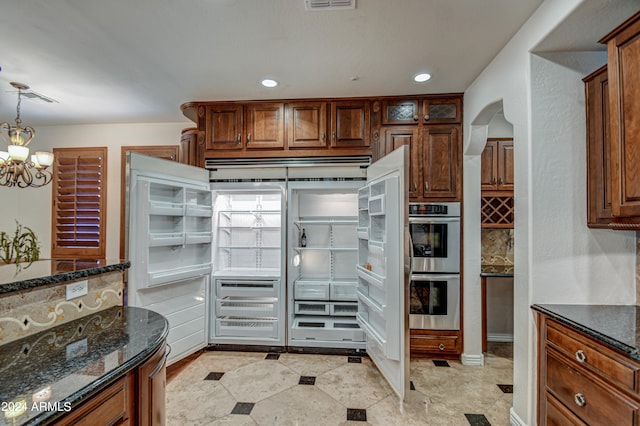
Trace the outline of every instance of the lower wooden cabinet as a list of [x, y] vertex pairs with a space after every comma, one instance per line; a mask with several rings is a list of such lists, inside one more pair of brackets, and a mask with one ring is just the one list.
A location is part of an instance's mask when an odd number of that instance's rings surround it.
[[538, 312], [538, 338], [539, 348], [538, 371], [539, 376], [538, 409], [538, 424], [543, 425], [582, 425], [586, 424], [635, 425], [640, 425], [640, 364], [589, 337]]
[[432, 330], [422, 330], [412, 329], [410, 332], [410, 350], [411, 356], [424, 356], [428, 357], [457, 358], [462, 352], [462, 340], [460, 331]]
[[165, 411], [166, 361], [168, 352], [164, 343], [148, 360], [105, 389], [93, 396], [77, 407], [73, 407], [70, 413], [54, 423], [58, 425], [84, 425], [88, 426], [101, 425], [119, 425], [126, 424], [147, 426], [148, 425], [162, 425], [166, 423]]

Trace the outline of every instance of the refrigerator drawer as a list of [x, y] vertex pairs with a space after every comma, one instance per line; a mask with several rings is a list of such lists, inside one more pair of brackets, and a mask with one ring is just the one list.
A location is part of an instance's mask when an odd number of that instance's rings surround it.
[[215, 322], [216, 337], [245, 337], [268, 338], [277, 338], [277, 319], [226, 318], [217, 318]]
[[297, 280], [294, 285], [294, 296], [296, 300], [329, 300], [330, 287], [328, 281], [303, 281]]
[[278, 314], [278, 303], [277, 299], [271, 298], [246, 298], [226, 297], [222, 299], [216, 299], [216, 316], [252, 318], [276, 318]]
[[300, 317], [295, 319], [291, 330], [291, 336], [293, 339], [308, 340], [317, 340], [324, 341], [328, 340], [339, 341], [364, 341], [364, 333], [359, 327], [354, 318], [306, 317]]
[[278, 294], [279, 280], [257, 280], [216, 279], [215, 282], [216, 292], [216, 296], [221, 298], [229, 296], [252, 297], [277, 297]]
[[295, 302], [295, 314], [312, 315], [330, 315], [331, 307], [329, 303], [325, 302]]
[[354, 282], [332, 282], [330, 286], [330, 300], [339, 301], [357, 301], [356, 288], [357, 284], [354, 280]]
[[356, 302], [335, 302], [330, 304], [330, 314], [333, 316], [348, 316], [355, 317], [358, 310], [358, 306]]

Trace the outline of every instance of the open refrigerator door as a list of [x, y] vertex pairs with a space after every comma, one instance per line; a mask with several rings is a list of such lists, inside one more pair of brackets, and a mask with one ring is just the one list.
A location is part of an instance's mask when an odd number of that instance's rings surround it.
[[409, 383], [409, 338], [408, 305], [409, 262], [408, 209], [406, 184], [408, 171], [408, 148], [403, 146], [374, 163], [367, 169], [367, 185], [360, 189], [358, 195], [358, 227], [357, 297], [358, 303], [357, 322], [365, 333], [367, 353], [400, 398], [404, 400], [408, 393]]
[[126, 252], [131, 265], [127, 275], [127, 304], [152, 310], [166, 317], [170, 326], [167, 342], [171, 349], [167, 364], [173, 363], [207, 345], [207, 318], [209, 283], [211, 271], [212, 203], [207, 171], [175, 162], [129, 152], [127, 159], [128, 221], [126, 228], [127, 240]]

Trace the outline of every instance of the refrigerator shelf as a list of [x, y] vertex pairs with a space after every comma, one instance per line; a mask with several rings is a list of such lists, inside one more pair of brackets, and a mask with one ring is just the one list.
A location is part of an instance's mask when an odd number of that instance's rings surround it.
[[282, 248], [278, 246], [264, 246], [248, 245], [242, 246], [238, 245], [240, 246], [219, 246], [216, 248], [223, 250], [232, 250], [236, 249], [241, 250], [261, 250], [265, 249], [270, 250], [278, 250]]
[[185, 236], [184, 233], [148, 233], [148, 241], [149, 247], [174, 246], [184, 245]]
[[212, 240], [212, 232], [208, 232], [204, 231], [205, 232], [187, 232], [185, 235], [185, 244], [209, 244]]
[[[364, 342], [364, 334], [355, 319], [346, 317], [335, 318], [323, 316], [297, 316], [293, 321], [291, 328], [291, 338], [295, 340], [306, 341], [343, 341]], [[294, 346], [297, 343], [293, 342]]]
[[234, 230], [259, 230], [274, 231], [278, 231], [282, 228], [275, 226], [219, 226], [218, 228], [220, 231], [231, 232]]
[[199, 217], [208, 217], [212, 216], [213, 211], [211, 206], [201, 205], [195, 205], [187, 204], [185, 214], [186, 216]]
[[322, 246], [312, 247], [314, 246], [301, 247], [297, 246], [299, 247], [293, 247], [294, 250], [299, 251], [311, 250], [332, 251], [346, 251], [353, 252], [351, 251], [356, 251], [359, 249], [356, 247], [326, 247]]
[[357, 224], [357, 220], [350, 217], [348, 218], [338, 218], [316, 219], [303, 219], [295, 220], [293, 223], [298, 226], [299, 225], [352, 225]]
[[358, 276], [367, 282], [381, 289], [383, 289], [385, 286], [386, 277], [377, 274], [373, 272], [368, 270], [361, 265], [357, 265], [357, 272]]
[[149, 201], [148, 207], [149, 211], [149, 215], [155, 215], [178, 216], [183, 216], [185, 211], [185, 206], [181, 203], [174, 203], [155, 201]]
[[147, 287], [152, 287], [186, 279], [211, 273], [212, 268], [210, 263], [205, 263], [207, 264], [190, 265], [179, 268], [173, 268], [169, 270], [164, 270], [152, 272], [148, 272], [148, 276]]
[[294, 312], [296, 315], [337, 316], [355, 317], [358, 309], [357, 306], [357, 302], [335, 302], [313, 301], [296, 301], [294, 305]]

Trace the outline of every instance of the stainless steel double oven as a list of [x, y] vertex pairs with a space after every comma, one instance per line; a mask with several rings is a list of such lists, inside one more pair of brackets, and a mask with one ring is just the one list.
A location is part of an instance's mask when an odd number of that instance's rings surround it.
[[411, 245], [410, 316], [410, 328], [417, 329], [459, 330], [460, 324], [460, 203], [409, 203], [409, 221]]

